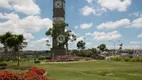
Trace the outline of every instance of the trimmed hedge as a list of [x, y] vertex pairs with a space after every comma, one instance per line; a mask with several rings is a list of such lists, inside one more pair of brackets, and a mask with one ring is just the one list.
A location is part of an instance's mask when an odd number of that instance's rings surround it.
[[112, 57], [111, 60], [115, 61], [119, 61], [132, 62], [142, 62], [142, 57], [132, 57], [134, 58], [126, 57], [125, 58], [119, 57]]
[[40, 63], [40, 61], [34, 61], [34, 63]]
[[47, 58], [44, 56], [40, 56], [39, 55], [38, 60], [45, 60]]
[[7, 66], [7, 64], [5, 63], [0, 63], [0, 66]]

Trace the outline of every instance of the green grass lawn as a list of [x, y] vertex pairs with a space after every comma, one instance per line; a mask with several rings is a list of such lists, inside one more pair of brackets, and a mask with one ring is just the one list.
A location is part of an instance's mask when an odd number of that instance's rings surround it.
[[[28, 61], [30, 62], [20, 62], [21, 66], [34, 66], [38, 67], [43, 68], [48, 71], [47, 75], [46, 76], [50, 78], [55, 78], [57, 80], [142, 80], [142, 63], [125, 62], [118, 62], [110, 61], [112, 62], [104, 61], [85, 61], [77, 62], [61, 63], [48, 63], [50, 62], [38, 64], [34, 64], [33, 61]], [[8, 62], [9, 65], [16, 65], [16, 63], [14, 62]], [[12, 72], [16, 72], [11, 70], [10, 70]], [[21, 71], [16, 71], [19, 72]]]

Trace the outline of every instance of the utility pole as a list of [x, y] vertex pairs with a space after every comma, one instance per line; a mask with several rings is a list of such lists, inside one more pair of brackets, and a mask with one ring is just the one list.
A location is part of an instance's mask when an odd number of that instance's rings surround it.
[[116, 47], [115, 49], [115, 47], [117, 42], [120, 42], [120, 40], [115, 41], [111, 40], [108, 41], [111, 42], [113, 44], [114, 48], [114, 55], [116, 55], [115, 52]]

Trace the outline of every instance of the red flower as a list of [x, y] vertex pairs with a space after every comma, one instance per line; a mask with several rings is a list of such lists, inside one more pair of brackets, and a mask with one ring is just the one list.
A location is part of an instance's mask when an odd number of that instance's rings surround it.
[[[33, 67], [27, 72], [19, 74], [15, 74], [5, 71], [4, 72], [0, 72], [0, 80], [49, 80], [49, 79], [42, 75], [46, 72], [45, 71], [44, 69], [39, 69], [35, 67]], [[56, 80], [54, 79], [53, 79], [51, 80]]]

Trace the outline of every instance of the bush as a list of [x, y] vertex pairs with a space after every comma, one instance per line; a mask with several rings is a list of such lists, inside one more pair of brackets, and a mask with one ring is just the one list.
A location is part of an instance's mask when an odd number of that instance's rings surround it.
[[125, 59], [124, 57], [124, 61], [128, 62], [129, 60], [130, 62], [130, 58], [126, 57]]
[[18, 76], [12, 73], [5, 71], [4, 72], [0, 72], [0, 80], [18, 80]]
[[112, 57], [111, 60], [118, 61], [123, 61], [121, 60], [128, 62], [142, 62], [142, 57], [135, 57], [131, 58], [127, 57], [124, 58], [120, 57]]
[[39, 69], [35, 67], [33, 67], [30, 69], [28, 70], [39, 75], [43, 75], [45, 72], [45, 70], [43, 69]]
[[34, 63], [40, 63], [40, 61], [34, 61]]
[[134, 57], [129, 60], [132, 62], [139, 62], [139, 57]]
[[42, 75], [45, 73], [45, 70], [36, 68], [37, 67], [33, 67], [27, 72], [26, 72], [18, 74], [14, 74], [6, 71], [2, 72], [0, 72], [0, 80], [51, 80]]
[[40, 56], [39, 55], [38, 60], [45, 60], [46, 57], [44, 56]]
[[0, 63], [0, 66], [7, 66], [7, 64], [5, 63]]
[[116, 56], [118, 57], [111, 57], [111, 60], [117, 61], [121, 61], [122, 59], [123, 58]]

